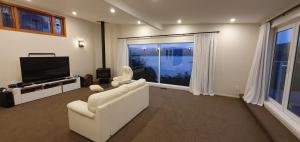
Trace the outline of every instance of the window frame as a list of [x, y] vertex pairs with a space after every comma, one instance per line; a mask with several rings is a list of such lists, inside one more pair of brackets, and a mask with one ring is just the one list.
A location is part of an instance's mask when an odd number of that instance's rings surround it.
[[[285, 102], [286, 90], [289, 72], [290, 60], [291, 55], [291, 51], [293, 44], [294, 37], [293, 36], [292, 39], [289, 49], [288, 62], [286, 74], [284, 89], [282, 98], [282, 102], [281, 104], [275, 100], [271, 97], [269, 95], [271, 81], [272, 77], [272, 73], [271, 72], [269, 76], [268, 90], [267, 97], [273, 105], [282, 111], [284, 111]], [[272, 46], [273, 50], [272, 55], [272, 63], [273, 65], [274, 60], [274, 56], [275, 50], [277, 39], [278, 33], [291, 29], [292, 29], [293, 35], [294, 36], [295, 30], [294, 32], [293, 25], [286, 25], [288, 26], [281, 27], [276, 29], [274, 33], [274, 40]], [[270, 71], [272, 72], [273, 68], [273, 66], [272, 65]]]
[[[298, 22], [292, 25], [294, 26], [293, 29], [294, 30], [293, 37], [293, 41], [291, 45], [291, 48], [289, 62], [291, 62], [288, 66], [288, 72], [287, 70], [288, 75], [287, 76], [286, 93], [284, 97], [285, 98], [284, 103], [284, 108], [283, 112], [287, 114], [287, 115], [293, 119], [299, 124], [300, 124], [300, 117], [295, 114], [288, 109], [288, 105], [291, 91], [291, 87], [293, 79], [295, 63], [297, 51], [297, 47], [300, 35], [298, 34], [300, 34], [299, 29], [300, 31], [300, 22]], [[300, 42], [299, 43], [300, 45]]]
[[[6, 30], [22, 32], [47, 35], [53, 36], [66, 37], [66, 26], [65, 17], [54, 14], [53, 14], [39, 10], [27, 7], [9, 3], [5, 2], [0, 2], [0, 5], [8, 6], [11, 7], [13, 22], [14, 27], [4, 27], [2, 21], [2, 17], [0, 14], [0, 29], [2, 30]], [[20, 28], [19, 11], [20, 9], [33, 13], [45, 16], [49, 16], [50, 18], [50, 33], [46, 32], [36, 31], [37, 30], [22, 29]], [[62, 19], [62, 34], [57, 34], [55, 33], [55, 29], [54, 18], [58, 18]]]
[[[269, 96], [270, 85], [271, 79], [271, 75], [270, 73], [268, 80], [269, 78], [267, 97], [267, 101], [268, 101], [276, 107], [277, 109], [285, 114], [293, 120], [296, 121], [297, 124], [300, 124], [300, 117], [299, 117], [288, 109], [288, 103], [291, 90], [291, 86], [293, 77], [295, 60], [296, 58], [296, 54], [298, 42], [300, 35], [300, 22], [297, 22], [290, 24], [279, 27], [275, 30], [273, 38], [274, 40], [272, 46], [273, 47], [272, 62], [273, 64], [275, 48], [276, 45], [277, 33], [280, 32], [290, 29], [293, 31], [292, 38], [290, 45], [288, 61], [284, 90], [282, 99], [282, 104], [279, 103]], [[271, 67], [271, 72], [273, 68], [274, 67]]]
[[12, 18], [13, 23], [13, 27], [4, 27], [3, 25], [2, 14], [0, 14], [0, 29], [10, 30], [14, 30], [16, 27], [16, 20], [14, 7], [8, 4], [1, 2], [0, 1], [0, 6], [6, 6], [11, 8]]
[[60, 16], [52, 16], [52, 20], [53, 24], [52, 23], [53, 34], [58, 35], [60, 35], [56, 33], [55, 17], [56, 18], [61, 19], [61, 35], [65, 35], [66, 34], [65, 31], [65, 25], [66, 27], [65, 22], [65, 18]]

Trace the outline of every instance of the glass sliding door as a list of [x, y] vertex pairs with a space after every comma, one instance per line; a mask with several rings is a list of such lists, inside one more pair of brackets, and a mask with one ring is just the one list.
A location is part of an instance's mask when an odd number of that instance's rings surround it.
[[288, 62], [290, 47], [292, 41], [293, 35], [293, 29], [289, 29], [287, 30], [281, 31], [277, 33], [275, 45], [273, 61], [272, 68], [271, 78], [269, 90], [269, 96], [273, 99], [280, 104], [282, 104], [284, 88], [285, 86], [286, 74]]
[[190, 79], [192, 70], [193, 58], [192, 47], [193, 49], [193, 43], [173, 43], [169, 44], [160, 44], [160, 83], [176, 85], [185, 86], [189, 86]]
[[136, 80], [143, 78], [150, 82], [166, 84], [184, 86], [189, 86], [191, 76], [193, 60], [193, 42], [182, 42], [178, 43], [172, 43], [150, 44], [128, 44], [129, 54], [129, 64], [133, 71], [134, 72], [133, 79]]
[[132, 45], [128, 45], [129, 51], [129, 64], [132, 69], [134, 73], [133, 79], [136, 80], [143, 78], [147, 80], [149, 82], [154, 82], [158, 83], [159, 82], [158, 77], [158, 67], [159, 59], [158, 44], [130, 44]]
[[299, 34], [297, 47], [296, 54], [294, 64], [294, 66], [291, 85], [290, 91], [288, 104], [287, 109], [299, 117], [300, 117], [300, 36]]

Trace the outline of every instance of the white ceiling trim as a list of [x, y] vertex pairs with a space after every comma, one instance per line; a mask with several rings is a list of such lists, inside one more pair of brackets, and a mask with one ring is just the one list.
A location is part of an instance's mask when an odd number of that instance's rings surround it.
[[145, 23], [151, 26], [160, 30], [164, 29], [163, 28], [162, 24], [161, 24], [157, 22], [151, 18], [133, 8], [126, 3], [121, 0], [103, 0], [106, 2], [114, 6], [131, 15], [139, 19]]

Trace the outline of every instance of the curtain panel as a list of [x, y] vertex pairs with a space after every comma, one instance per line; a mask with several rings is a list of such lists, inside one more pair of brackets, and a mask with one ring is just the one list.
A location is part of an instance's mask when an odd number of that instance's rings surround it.
[[121, 74], [122, 68], [124, 66], [129, 66], [129, 57], [128, 57], [129, 55], [128, 50], [127, 39], [118, 39], [117, 48], [116, 46], [115, 52], [116, 54], [114, 67], [115, 75], [117, 76]]
[[266, 98], [266, 94], [268, 93], [269, 78], [271, 70], [272, 58], [273, 51], [272, 42], [273, 32], [271, 29], [271, 24], [269, 23], [265, 23], [267, 24], [264, 24], [260, 27], [259, 38], [258, 40], [254, 58], [250, 72], [250, 73], [246, 86], [245, 93], [243, 99], [248, 103], [254, 104], [262, 106]]
[[194, 46], [193, 61], [193, 65], [191, 78], [190, 83], [190, 92], [194, 94], [195, 95], [201, 95], [199, 94], [214, 96], [215, 92], [214, 91], [214, 84], [215, 64], [215, 60], [217, 44], [217, 33], [204, 33], [202, 34], [198, 34], [194, 36]]

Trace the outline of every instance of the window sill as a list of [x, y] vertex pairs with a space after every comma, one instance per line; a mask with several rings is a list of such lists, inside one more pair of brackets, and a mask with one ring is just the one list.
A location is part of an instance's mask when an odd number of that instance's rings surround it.
[[282, 111], [271, 102], [269, 101], [265, 101], [264, 104], [265, 108], [274, 116], [284, 125], [299, 139], [300, 139], [300, 126], [297, 122]]
[[164, 84], [160, 83], [146, 82], [151, 86], [159, 87], [163, 88], [174, 89], [179, 90], [188, 91], [191, 89], [189, 87], [176, 85]]

